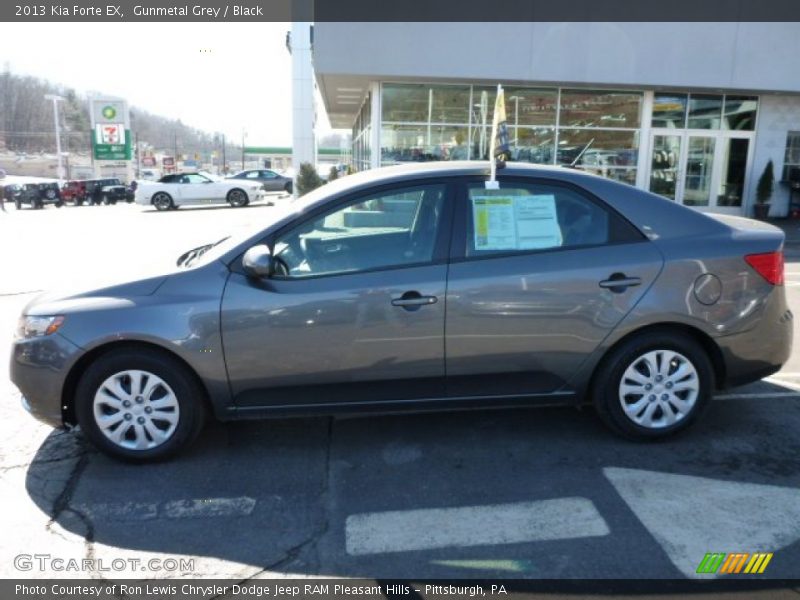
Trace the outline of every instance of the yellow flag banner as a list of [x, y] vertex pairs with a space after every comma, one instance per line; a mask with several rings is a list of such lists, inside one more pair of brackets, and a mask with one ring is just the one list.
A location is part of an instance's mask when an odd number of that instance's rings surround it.
[[506, 116], [504, 90], [499, 85], [495, 103], [492, 126], [492, 138], [491, 142], [492, 152], [492, 157], [505, 161], [510, 159], [510, 147]]

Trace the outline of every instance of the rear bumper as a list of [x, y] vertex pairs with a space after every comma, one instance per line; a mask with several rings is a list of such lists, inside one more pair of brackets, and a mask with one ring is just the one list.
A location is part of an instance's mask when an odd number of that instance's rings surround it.
[[32, 416], [45, 423], [54, 427], [60, 427], [64, 425], [62, 417], [62, 393], [67, 374], [82, 353], [81, 349], [57, 333], [46, 337], [15, 341], [12, 348], [10, 366], [10, 378], [20, 391], [23, 397], [22, 402], [23, 406]]
[[715, 338], [721, 351], [725, 365], [724, 387], [730, 387], [753, 382], [777, 372], [790, 358], [793, 342], [793, 315], [786, 302], [784, 287], [776, 287], [768, 296], [762, 308], [762, 315], [757, 327], [751, 329], [746, 332]]

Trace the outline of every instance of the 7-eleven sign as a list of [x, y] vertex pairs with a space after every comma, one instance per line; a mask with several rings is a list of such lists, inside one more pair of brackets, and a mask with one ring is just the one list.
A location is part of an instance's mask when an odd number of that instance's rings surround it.
[[97, 126], [99, 143], [112, 145], [125, 143], [125, 132], [124, 125], [120, 124], [98, 124]]
[[131, 147], [129, 137], [126, 132], [124, 124], [120, 123], [97, 123], [95, 127], [94, 151], [96, 159], [105, 160], [131, 160]]

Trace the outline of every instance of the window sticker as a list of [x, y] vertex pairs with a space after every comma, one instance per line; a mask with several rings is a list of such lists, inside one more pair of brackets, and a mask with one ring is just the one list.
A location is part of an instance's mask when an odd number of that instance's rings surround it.
[[516, 233], [514, 219], [514, 201], [512, 197], [490, 196], [473, 197], [474, 240], [475, 250], [491, 250], [516, 249]]
[[562, 235], [558, 224], [554, 195], [499, 196], [473, 196], [474, 247], [476, 251], [497, 250], [524, 250], [557, 247], [562, 245]]

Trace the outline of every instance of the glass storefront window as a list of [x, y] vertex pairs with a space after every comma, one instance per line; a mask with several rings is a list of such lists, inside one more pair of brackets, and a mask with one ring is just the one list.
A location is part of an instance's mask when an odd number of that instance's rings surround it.
[[687, 94], [666, 94], [656, 93], [654, 97], [652, 120], [651, 122], [653, 127], [681, 129], [685, 128], [686, 111], [688, 99]]
[[689, 106], [688, 129], [720, 129], [721, 122], [722, 102], [722, 96], [714, 95], [691, 94], [689, 98]]
[[638, 128], [640, 124], [642, 93], [575, 90], [562, 90], [561, 97], [561, 104], [560, 125], [572, 127], [597, 127]]
[[[538, 89], [530, 88], [510, 87], [504, 89], [506, 104], [506, 113], [508, 125], [516, 127], [521, 125], [544, 126], [556, 126], [557, 102], [558, 95], [556, 89]], [[494, 110], [491, 106], [490, 111]]]
[[559, 133], [558, 153], [557, 160], [558, 164], [569, 165], [575, 162], [575, 166], [637, 167], [638, 154], [638, 130], [633, 132], [586, 129], [561, 129]]
[[381, 147], [382, 164], [389, 165], [401, 162], [421, 162], [441, 160], [464, 160], [469, 157], [468, 140], [468, 126], [457, 126], [414, 124], [384, 124], [381, 133]]
[[585, 171], [633, 184], [636, 179], [636, 169], [638, 157], [639, 135], [638, 131], [631, 132], [593, 129], [560, 129], [557, 156], [558, 164], [575, 166]]
[[382, 99], [382, 122], [396, 122], [469, 123], [470, 86], [442, 85], [433, 86], [417, 84], [384, 84]]
[[791, 131], [787, 133], [784, 165], [781, 179], [785, 181], [800, 182], [800, 131]]
[[744, 130], [753, 131], [755, 128], [755, 123], [758, 101], [758, 97], [748, 96], [734, 96], [726, 95], [725, 99], [723, 121], [723, 129], [732, 130]]
[[539, 164], [554, 164], [555, 127], [511, 127], [508, 132], [511, 143], [511, 160], [516, 161]]

